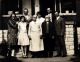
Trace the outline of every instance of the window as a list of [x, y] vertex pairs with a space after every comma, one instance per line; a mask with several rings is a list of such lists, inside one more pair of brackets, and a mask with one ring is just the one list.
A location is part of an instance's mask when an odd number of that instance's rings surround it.
[[61, 0], [62, 12], [63, 13], [65, 13], [66, 10], [69, 10], [70, 14], [72, 11], [76, 12], [76, 5], [75, 0]]
[[68, 9], [69, 13], [76, 12], [76, 1], [74, 0], [55, 0], [55, 11], [61, 11], [59, 12], [64, 13], [65, 13]]
[[7, 14], [9, 10], [10, 11], [19, 11], [21, 14], [22, 8], [22, 2], [21, 1], [23, 0], [2, 0], [1, 8], [2, 12], [2, 14]]

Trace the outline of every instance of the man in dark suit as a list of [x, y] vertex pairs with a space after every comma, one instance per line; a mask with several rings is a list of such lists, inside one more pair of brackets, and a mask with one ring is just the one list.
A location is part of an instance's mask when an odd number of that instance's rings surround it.
[[55, 24], [56, 36], [56, 41], [57, 51], [58, 55], [56, 56], [64, 56], [62, 57], [66, 56], [66, 49], [64, 37], [65, 33], [65, 22], [61, 16], [60, 17], [58, 12], [55, 12], [56, 19], [55, 20]]
[[54, 39], [54, 26], [52, 22], [51, 23], [50, 18], [47, 14], [47, 16], [45, 16], [45, 20], [42, 24], [42, 31], [44, 43], [44, 47], [45, 53], [44, 51], [45, 55], [44, 53], [45, 57], [52, 57], [53, 55], [54, 43], [55, 42], [51, 39]]

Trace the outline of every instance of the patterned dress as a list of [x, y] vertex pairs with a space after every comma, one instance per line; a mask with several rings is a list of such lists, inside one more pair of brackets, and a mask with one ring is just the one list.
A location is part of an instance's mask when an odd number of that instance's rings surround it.
[[9, 20], [8, 25], [8, 32], [7, 37], [8, 41], [8, 45], [17, 45], [17, 25], [15, 21], [16, 20]]

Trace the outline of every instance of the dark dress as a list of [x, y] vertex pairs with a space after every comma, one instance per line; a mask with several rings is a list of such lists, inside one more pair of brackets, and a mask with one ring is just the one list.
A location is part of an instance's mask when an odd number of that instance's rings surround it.
[[17, 26], [15, 20], [10, 19], [8, 23], [8, 33], [7, 38], [8, 36], [7, 40], [8, 38], [8, 45], [12, 45], [12, 46], [17, 44]]

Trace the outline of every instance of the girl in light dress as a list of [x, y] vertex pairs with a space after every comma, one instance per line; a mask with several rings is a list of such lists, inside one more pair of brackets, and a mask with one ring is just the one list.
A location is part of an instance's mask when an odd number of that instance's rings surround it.
[[21, 16], [20, 21], [18, 24], [18, 45], [21, 45], [22, 56], [25, 57], [29, 56], [28, 55], [27, 52], [28, 49], [27, 49], [29, 45], [29, 40], [27, 32], [27, 28], [28, 22], [27, 23], [24, 16]]

